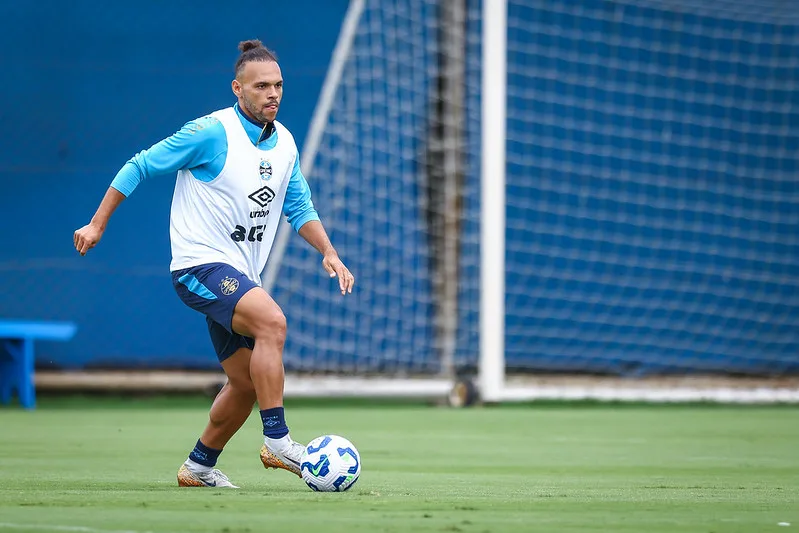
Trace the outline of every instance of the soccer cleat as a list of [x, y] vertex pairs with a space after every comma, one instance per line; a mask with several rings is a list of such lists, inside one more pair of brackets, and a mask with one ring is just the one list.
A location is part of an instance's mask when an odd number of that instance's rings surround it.
[[178, 485], [182, 487], [205, 487], [228, 488], [240, 488], [230, 482], [227, 476], [217, 469], [213, 469], [204, 473], [199, 473], [191, 471], [184, 463], [179, 470], [177, 475]]
[[300, 468], [300, 461], [306, 446], [293, 441], [287, 453], [279, 453], [268, 449], [265, 444], [261, 447], [260, 456], [262, 462], [265, 468], [281, 468], [289, 471], [301, 477]]

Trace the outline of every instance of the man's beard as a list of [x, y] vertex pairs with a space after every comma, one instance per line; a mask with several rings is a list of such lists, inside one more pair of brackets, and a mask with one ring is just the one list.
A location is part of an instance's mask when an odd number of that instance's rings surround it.
[[257, 109], [259, 108], [250, 101], [246, 97], [243, 99], [246, 108], [255, 119], [264, 124], [273, 121]]

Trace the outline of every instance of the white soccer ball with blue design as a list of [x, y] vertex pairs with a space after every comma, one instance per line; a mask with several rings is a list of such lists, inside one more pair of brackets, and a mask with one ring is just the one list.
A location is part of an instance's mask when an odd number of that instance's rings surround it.
[[340, 436], [334, 435], [323, 435], [311, 441], [306, 447], [301, 459], [301, 474], [304, 481], [311, 489], [321, 492], [338, 492], [345, 491], [352, 487], [358, 479], [361, 472], [361, 463], [358, 451], [350, 441]]

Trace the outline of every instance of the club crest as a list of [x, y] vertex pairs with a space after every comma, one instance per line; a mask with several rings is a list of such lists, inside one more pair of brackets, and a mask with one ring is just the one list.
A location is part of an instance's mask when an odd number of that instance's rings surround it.
[[220, 288], [221, 292], [225, 295], [230, 295], [236, 292], [239, 286], [239, 282], [236, 278], [226, 277], [220, 282]]
[[271, 179], [272, 175], [272, 167], [270, 162], [266, 160], [261, 160], [259, 167], [259, 173], [261, 178], [265, 180]]

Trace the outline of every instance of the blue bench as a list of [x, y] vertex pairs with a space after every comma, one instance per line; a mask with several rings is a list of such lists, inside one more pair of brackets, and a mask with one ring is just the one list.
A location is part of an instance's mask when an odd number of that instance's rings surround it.
[[70, 340], [75, 334], [77, 327], [74, 323], [68, 322], [36, 321], [0, 320], [0, 403], [9, 403], [12, 392], [16, 388], [22, 406], [32, 410], [35, 406], [34, 362], [34, 340], [56, 340], [63, 341]]

